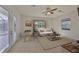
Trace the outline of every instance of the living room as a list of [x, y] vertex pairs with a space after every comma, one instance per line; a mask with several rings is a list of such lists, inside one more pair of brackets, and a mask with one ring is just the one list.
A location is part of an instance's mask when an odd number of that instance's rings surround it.
[[[3, 9], [7, 11], [8, 12], [3, 13], [5, 11], [1, 11], [2, 13], [6, 15], [10, 15], [8, 16], [9, 22], [9, 36], [8, 41], [11, 43], [7, 46], [9, 47], [5, 49], [7, 51], [8, 49], [8, 52], [13, 52], [17, 53], [22, 52], [34, 52], [32, 53], [41, 52], [47, 52], [56, 53], [60, 52], [58, 53], [74, 52], [73, 50], [72, 52], [69, 47], [67, 48], [62, 47], [64, 48], [59, 47], [65, 44], [73, 45], [71, 43], [72, 41], [72, 43], [77, 45], [78, 40], [79, 36], [78, 36], [79, 34], [78, 29], [79, 31], [79, 26], [78, 28], [79, 22], [78, 24], [79, 18], [79, 13], [78, 15], [79, 10], [79, 6], [75, 5], [14, 5], [16, 6], [12, 5], [4, 5], [6, 6], [1, 6], [1, 10], [3, 10]], [[14, 27], [13, 25], [13, 19], [16, 19]], [[14, 39], [14, 36], [11, 34], [13, 34], [14, 31], [16, 34]], [[75, 51], [76, 52], [79, 52], [79, 51], [77, 47], [76, 49], [75, 47], [75, 50], [77, 49], [78, 51]], [[63, 37], [65, 38], [62, 38], [66, 40], [61, 40], [62, 37]], [[13, 30], [14, 28], [15, 25], [15, 31]], [[55, 34], [52, 34], [53, 33]]]

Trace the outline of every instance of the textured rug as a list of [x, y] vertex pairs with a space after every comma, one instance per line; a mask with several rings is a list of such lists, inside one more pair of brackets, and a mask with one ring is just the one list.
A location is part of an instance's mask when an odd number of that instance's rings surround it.
[[72, 53], [79, 53], [79, 49], [74, 45], [71, 43], [66, 44], [63, 45], [61, 46]]
[[42, 47], [42, 48], [46, 50], [47, 49], [49, 49], [57, 47], [62, 45], [65, 44], [72, 42], [73, 41], [65, 38], [60, 38], [62, 39], [54, 41], [50, 41], [48, 38], [44, 37], [38, 37], [38, 41]]

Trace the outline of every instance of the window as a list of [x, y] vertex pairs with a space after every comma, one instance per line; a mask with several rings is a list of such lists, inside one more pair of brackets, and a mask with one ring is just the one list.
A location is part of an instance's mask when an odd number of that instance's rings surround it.
[[7, 32], [8, 29], [7, 24], [8, 26], [7, 22], [7, 18], [6, 20], [1, 17], [0, 18], [0, 33], [5, 32]]
[[35, 27], [38, 28], [45, 28], [46, 24], [45, 26], [45, 21], [41, 20], [35, 20]]
[[0, 52], [3, 52], [7, 47], [8, 49], [9, 44], [9, 40], [8, 27], [9, 26], [8, 23], [8, 12], [4, 9], [1, 7], [0, 8]]
[[71, 26], [71, 23], [70, 18], [65, 18], [67, 19], [64, 19], [61, 21], [62, 23], [61, 22], [62, 30], [70, 30]]

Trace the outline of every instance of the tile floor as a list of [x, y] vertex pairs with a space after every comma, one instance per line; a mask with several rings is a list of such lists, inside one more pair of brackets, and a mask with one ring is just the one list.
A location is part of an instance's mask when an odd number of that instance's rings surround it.
[[9, 53], [68, 53], [70, 52], [60, 46], [53, 48], [45, 50], [43, 49], [39, 42], [37, 38], [32, 37], [30, 40], [28, 40], [29, 38], [26, 39], [26, 42], [24, 42], [24, 39], [19, 40], [8, 52]]

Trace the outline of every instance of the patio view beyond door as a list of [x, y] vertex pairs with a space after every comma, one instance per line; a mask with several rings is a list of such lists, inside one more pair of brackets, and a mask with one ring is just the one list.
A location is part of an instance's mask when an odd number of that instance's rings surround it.
[[4, 8], [0, 7], [0, 52], [2, 52], [9, 47], [9, 28], [8, 17], [8, 13]]

